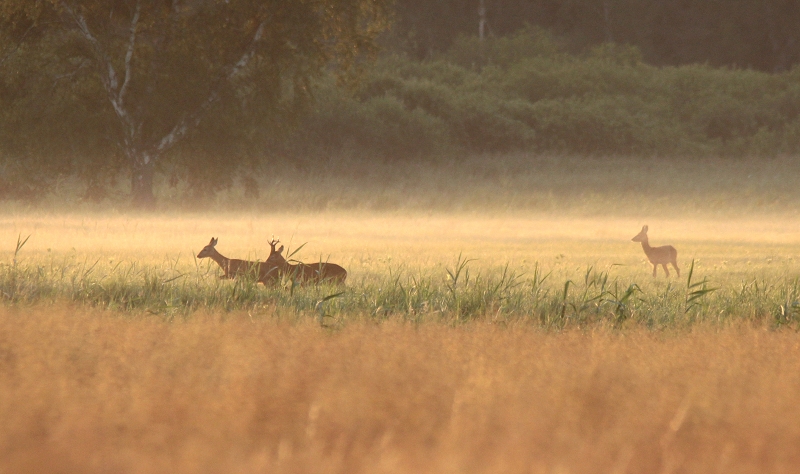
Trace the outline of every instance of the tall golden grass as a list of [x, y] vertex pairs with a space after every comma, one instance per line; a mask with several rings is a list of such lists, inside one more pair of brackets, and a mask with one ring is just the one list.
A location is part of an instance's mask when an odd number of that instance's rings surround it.
[[[347, 162], [282, 181], [289, 171], [268, 176], [272, 194], [234, 212], [240, 198], [231, 194], [212, 212], [184, 214], [176, 208], [152, 215], [124, 214], [110, 208], [79, 209], [10, 207], [0, 217], [0, 262], [4, 287], [32, 297], [0, 296], [0, 474], [23, 472], [93, 473], [188, 472], [452, 473], [481, 472], [544, 473], [797, 472], [800, 465], [800, 352], [798, 291], [800, 251], [799, 187], [780, 188], [799, 162], [788, 158], [764, 162], [613, 160], [528, 159], [512, 157], [504, 160], [474, 160], [465, 168], [456, 163], [400, 170], [391, 164], [375, 165], [353, 179]], [[218, 249], [228, 257], [264, 260], [273, 234], [293, 249], [305, 244], [298, 258], [339, 262], [349, 271], [347, 294], [329, 303], [334, 322], [321, 328], [314, 290], [291, 293], [255, 287], [251, 305], [211, 305], [184, 312], [171, 301], [155, 301], [124, 312], [99, 309], [102, 292], [139, 296], [154, 284], [180, 285], [181, 294], [232, 297], [235, 283], [218, 280], [215, 264], [193, 260], [211, 236], [220, 238]], [[433, 296], [447, 291], [447, 274], [463, 257], [474, 274], [493, 279], [507, 267], [522, 279], [547, 274], [545, 302], [558, 299], [570, 281], [570, 296], [544, 312], [591, 313], [583, 322], [544, 326], [520, 304], [510, 313], [491, 312], [462, 320], [430, 306], [388, 309], [382, 301], [397, 273], [431, 286]], [[687, 279], [653, 279], [641, 248], [629, 239], [647, 223], [653, 245], [674, 244], [683, 271], [694, 260], [695, 282], [706, 278], [717, 291], [701, 301], [705, 306], [683, 311]], [[620, 293], [636, 282], [642, 312], [663, 305], [663, 323], [643, 313], [616, 325], [613, 307], [591, 308], [580, 294], [591, 268], [620, 284]], [[14, 264], [14, 241], [31, 235]], [[521, 285], [517, 295], [536, 299], [531, 286]], [[56, 289], [42, 297], [33, 283]], [[475, 285], [461, 299], [483, 294]], [[292, 306], [304, 297], [309, 305]]]
[[797, 472], [800, 461], [800, 340], [795, 332], [770, 331], [750, 326], [695, 326], [691, 331], [667, 332], [594, 330], [545, 333], [522, 324], [503, 327], [479, 322], [452, 328], [442, 324], [357, 323], [331, 333], [305, 318], [294, 322], [290, 316], [254, 319], [246, 314], [197, 314], [180, 322], [55, 305], [23, 308], [0, 308], [0, 472], [103, 473], [198, 472], [441, 473], [446, 472], [623, 473], [686, 472]]

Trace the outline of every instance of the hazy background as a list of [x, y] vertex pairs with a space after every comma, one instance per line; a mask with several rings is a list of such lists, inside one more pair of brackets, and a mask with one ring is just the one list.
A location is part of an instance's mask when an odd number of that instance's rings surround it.
[[[800, 327], [800, 159], [800, 3], [793, 0], [171, 0], [0, 0], [0, 472], [560, 472], [796, 472], [800, 439], [798, 331]], [[307, 263], [332, 262], [348, 269], [346, 286], [297, 285], [287, 273], [276, 285], [263, 286], [247, 275], [224, 280], [225, 264], [195, 257], [213, 235], [225, 257], [263, 261], [278, 237], [288, 257]], [[647, 223], [652, 245], [674, 245], [682, 276], [657, 274], [633, 236]]]
[[283, 2], [176, 2], [171, 9], [135, 1], [107, 3], [86, 0], [60, 3], [7, 1], [0, 18], [0, 198], [9, 206], [116, 208], [229, 209], [317, 210], [322, 209], [514, 209], [592, 213], [645, 209], [667, 212], [776, 210], [792, 212], [799, 198], [787, 176], [793, 175], [800, 139], [800, 42], [796, 40], [800, 9], [792, 0], [744, 0], [735, 2], [622, 0], [346, 1], [330, 2], [329, 12]]

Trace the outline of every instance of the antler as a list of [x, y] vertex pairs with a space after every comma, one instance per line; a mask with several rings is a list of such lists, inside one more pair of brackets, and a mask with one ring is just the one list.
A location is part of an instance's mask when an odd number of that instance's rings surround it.
[[268, 242], [271, 248], [271, 252], [274, 253], [276, 252], [276, 246], [280, 241], [273, 236], [272, 240]]

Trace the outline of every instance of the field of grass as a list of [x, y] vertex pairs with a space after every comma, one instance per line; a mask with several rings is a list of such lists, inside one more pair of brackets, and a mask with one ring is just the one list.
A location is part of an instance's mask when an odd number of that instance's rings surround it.
[[[800, 227], [789, 218], [757, 217], [686, 219], [666, 218], [644, 221], [628, 217], [572, 217], [514, 214], [443, 214], [325, 212], [292, 214], [223, 214], [139, 216], [80, 214], [55, 217], [44, 213], [1, 217], [7, 247], [0, 273], [0, 289], [7, 304], [67, 301], [110, 309], [162, 315], [168, 319], [198, 311], [243, 310], [262, 318], [279, 313], [325, 317], [327, 323], [339, 325], [359, 319], [455, 322], [477, 319], [504, 322], [520, 320], [547, 328], [600, 323], [617, 325], [632, 322], [653, 328], [682, 326], [697, 321], [763, 321], [794, 326], [800, 318], [800, 268]], [[219, 280], [220, 269], [211, 261], [193, 257], [212, 237], [219, 237], [218, 251], [229, 257], [263, 260], [268, 254], [267, 240], [274, 235], [282, 239], [290, 251], [300, 248], [295, 257], [307, 262], [330, 261], [343, 265], [350, 274], [342, 295], [318, 305], [326, 296], [341, 292], [331, 287], [265, 288], [247, 280]], [[669, 243], [678, 248], [682, 277], [654, 278], [640, 246], [630, 241], [645, 221], [650, 225], [653, 245]], [[14, 258], [16, 239], [29, 236], [28, 240]]]
[[800, 366], [798, 337], [794, 331], [771, 331], [742, 324], [721, 328], [701, 324], [678, 335], [642, 330], [567, 330], [554, 335], [528, 326], [409, 324], [394, 322], [353, 324], [331, 333], [309, 320], [294, 322], [252, 318], [244, 312], [199, 314], [188, 320], [168, 323], [155, 316], [134, 317], [83, 308], [46, 306], [23, 309], [0, 308], [0, 472], [124, 473], [167, 472], [312, 472], [351, 473], [440, 472], [629, 473], [672, 472], [797, 472], [800, 433]]
[[[758, 166], [748, 162], [715, 167], [713, 162], [680, 162], [669, 169], [679, 191], [669, 193], [667, 183], [647, 181], [652, 161], [617, 161], [623, 171], [593, 168], [585, 162], [522, 176], [511, 158], [481, 178], [463, 170], [451, 173], [478, 194], [458, 194], [450, 184], [425, 191], [413, 170], [391, 182], [387, 176], [358, 190], [339, 184], [344, 193], [367, 201], [372, 193], [410, 197], [410, 204], [352, 206], [331, 200], [335, 179], [305, 191], [321, 205], [235, 210], [236, 196], [206, 212], [182, 212], [168, 206], [160, 214], [127, 214], [108, 207], [67, 210], [61, 204], [37, 209], [9, 206], [0, 223], [0, 472], [704, 472], [793, 472], [798, 464], [800, 373], [800, 213], [800, 188], [773, 188], [796, 166], [792, 160]], [[304, 262], [332, 261], [349, 271], [347, 287], [267, 288], [246, 280], [219, 280], [220, 269], [212, 261], [193, 258], [212, 236], [219, 238], [218, 250], [228, 257], [263, 260], [275, 235]], [[647, 223], [652, 245], [672, 244], [677, 248], [682, 277], [653, 276], [640, 246], [629, 240]], [[290, 204], [297, 186], [286, 185], [273, 199]], [[545, 206], [535, 196], [550, 196]]]

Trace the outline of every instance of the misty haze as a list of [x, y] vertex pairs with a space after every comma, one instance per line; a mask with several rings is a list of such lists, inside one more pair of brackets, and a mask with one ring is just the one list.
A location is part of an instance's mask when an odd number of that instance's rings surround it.
[[171, 472], [492, 473], [797, 472], [800, 462], [800, 185], [800, 3], [784, 0], [742, 0], [737, 2], [614, 0], [173, 0], [0, 0], [0, 472], [127, 473]]

